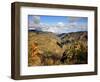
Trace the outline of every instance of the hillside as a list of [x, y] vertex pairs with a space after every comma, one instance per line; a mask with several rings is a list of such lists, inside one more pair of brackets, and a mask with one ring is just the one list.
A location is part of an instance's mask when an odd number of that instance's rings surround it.
[[86, 31], [82, 32], [74, 32], [66, 34], [67, 33], [64, 33], [57, 36], [60, 37], [61, 41], [62, 39], [62, 44], [66, 44], [75, 42], [76, 41], [82, 41], [87, 42], [88, 37], [87, 36], [87, 32]]
[[29, 31], [28, 38], [28, 65], [31, 66], [35, 66], [39, 65], [37, 66], [52, 65], [59, 65], [63, 64], [61, 65], [68, 64], [86, 64], [87, 62], [87, 32], [81, 32], [67, 33], [67, 34], [65, 33], [57, 35], [57, 34], [51, 32], [47, 32], [33, 31]]

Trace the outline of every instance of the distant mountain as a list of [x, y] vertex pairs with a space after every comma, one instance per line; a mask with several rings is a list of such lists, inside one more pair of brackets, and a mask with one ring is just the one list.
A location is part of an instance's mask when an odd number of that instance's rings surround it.
[[80, 32], [75, 32], [69, 33], [65, 33], [58, 35], [61, 39], [63, 44], [66, 43], [64, 44], [69, 43], [75, 41], [79, 41], [79, 40], [83, 41], [87, 41], [88, 35], [87, 37], [87, 32], [86, 31], [82, 31]]
[[78, 38], [82, 35], [86, 36], [84, 35], [87, 35], [87, 31], [81, 31], [77, 32], [65, 33], [59, 34], [58, 36], [62, 39], [69, 36], [70, 37], [71, 36], [77, 38], [75, 39], [80, 39]]
[[[36, 34], [36, 36], [33, 37], [36, 37], [37, 36], [38, 39], [38, 36], [42, 36], [44, 39], [46, 41], [45, 39], [48, 37], [49, 37], [49, 40], [51, 38], [53, 40], [54, 39], [58, 41], [60, 47], [62, 47], [65, 44], [71, 43], [75, 41], [87, 41], [88, 38], [88, 36], [87, 36], [87, 31], [79, 31], [80, 32], [62, 33], [62, 34], [57, 34], [52, 32], [40, 31], [40, 30], [29, 30], [29, 35], [31, 33], [31, 34]], [[47, 37], [44, 36], [47, 36]], [[37, 36], [37, 35], [39, 35]], [[44, 37], [45, 37], [45, 38]]]

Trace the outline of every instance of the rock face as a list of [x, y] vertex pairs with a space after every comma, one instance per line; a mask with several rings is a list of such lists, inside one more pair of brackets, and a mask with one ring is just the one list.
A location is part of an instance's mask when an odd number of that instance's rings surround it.
[[[55, 33], [49, 32], [41, 32], [33, 31], [29, 31], [28, 38], [28, 65], [31, 66], [51, 65], [55, 65], [68, 64], [75, 64], [71, 61], [68, 61], [68, 54], [66, 50], [68, 50], [67, 48], [73, 44], [76, 42], [74, 41], [78, 41], [83, 42], [83, 40], [86, 44], [85, 46], [87, 46], [87, 36], [87, 32], [83, 32], [71, 33], [67, 34], [57, 35]], [[68, 62], [66, 63], [67, 60]], [[64, 55], [65, 53], [65, 57]], [[68, 63], [69, 62], [71, 63]]]

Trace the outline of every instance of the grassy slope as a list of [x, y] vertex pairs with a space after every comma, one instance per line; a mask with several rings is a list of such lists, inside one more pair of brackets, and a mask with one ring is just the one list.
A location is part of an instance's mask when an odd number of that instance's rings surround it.
[[[86, 32], [72, 33], [68, 34], [64, 34], [59, 37], [55, 34], [50, 32], [29, 32], [28, 39], [28, 64], [29, 66], [46, 65], [53, 65], [70, 64], [87, 63], [87, 34]], [[75, 47], [76, 45], [76, 49]]]

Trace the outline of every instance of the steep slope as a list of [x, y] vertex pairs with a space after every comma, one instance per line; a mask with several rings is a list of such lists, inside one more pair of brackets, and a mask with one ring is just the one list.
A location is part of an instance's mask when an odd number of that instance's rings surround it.
[[66, 34], [65, 33], [60, 35], [59, 37], [60, 37], [62, 42], [60, 43], [63, 45], [63, 49], [65, 50], [63, 55], [62, 58], [62, 62], [65, 64], [87, 64], [88, 52], [87, 53], [88, 49], [88, 45], [87, 44], [88, 40], [87, 36], [88, 38], [87, 33], [88, 32], [75, 32]]
[[87, 33], [86, 31], [82, 32], [74, 32], [66, 34], [67, 33], [65, 33], [58, 35], [61, 39], [63, 44], [65, 43], [65, 44], [74, 42], [75, 41], [87, 41], [88, 38]]
[[64, 64], [62, 65], [71, 64], [86, 64], [87, 62], [87, 48], [88, 50], [87, 43], [87, 32], [81, 32], [65, 33], [61, 34], [57, 35], [57, 34], [50, 32], [49, 32], [33, 31], [35, 30], [31, 31], [29, 31], [28, 36], [28, 65], [31, 66], [35, 66], [39, 65], [37, 66], [43, 65], [41, 66], [48, 65], [59, 65]]
[[[48, 60], [47, 59], [49, 60], [49, 63], [51, 58], [52, 58], [57, 60], [61, 58], [63, 54], [64, 51], [63, 50], [57, 43], [61, 43], [61, 39], [54, 34], [55, 33], [47, 32], [29, 32], [28, 38], [29, 36], [28, 42], [29, 56], [30, 59], [32, 56], [32, 54], [30, 53], [32, 49], [33, 44], [34, 45], [39, 49], [35, 51], [39, 53], [37, 55], [41, 56], [41, 62], [38, 63], [41, 63], [37, 65], [45, 64], [48, 65], [48, 62], [44, 62]], [[29, 61], [29, 65], [33, 65], [32, 62]], [[52, 62], [54, 62], [53, 60]], [[34, 47], [33, 48], [34, 50]]]

